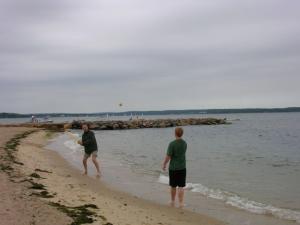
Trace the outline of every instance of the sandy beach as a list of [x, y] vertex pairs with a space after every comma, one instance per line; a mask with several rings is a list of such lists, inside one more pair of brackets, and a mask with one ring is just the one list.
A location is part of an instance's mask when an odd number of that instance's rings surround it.
[[9, 166], [6, 158], [7, 156], [4, 145], [16, 135], [33, 129], [17, 127], [13, 128], [8, 128], [0, 127], [0, 163], [1, 167], [0, 174], [0, 207], [0, 225], [25, 225], [42, 224], [46, 225], [57, 224], [65, 225], [69, 224], [73, 221], [63, 213], [48, 205], [41, 199], [30, 195], [32, 191], [27, 188], [30, 186], [27, 182], [15, 183], [22, 180], [23, 180], [25, 175], [21, 173], [20, 166], [22, 165], [14, 164], [10, 166], [14, 168], [14, 171], [9, 171], [10, 177], [4, 167]]
[[[53, 224], [55, 220], [55, 224], [80, 224], [80, 221], [87, 221], [93, 224], [159, 224], [180, 224], [215, 225], [224, 223], [207, 216], [150, 202], [109, 188], [99, 180], [94, 178], [81, 175], [78, 171], [72, 167], [57, 153], [43, 148], [47, 142], [50, 133], [43, 130], [38, 130], [22, 140], [17, 148], [15, 161], [20, 163], [12, 163], [13, 171], [8, 175], [1, 171], [0, 175], [1, 179], [0, 189], [6, 191], [1, 191], [0, 198], [1, 205], [5, 205], [0, 210], [0, 216], [6, 219], [0, 222], [4, 224]], [[1, 159], [3, 159], [6, 153], [4, 149], [5, 143], [11, 139], [14, 135], [30, 130], [27, 128], [1, 128]]]

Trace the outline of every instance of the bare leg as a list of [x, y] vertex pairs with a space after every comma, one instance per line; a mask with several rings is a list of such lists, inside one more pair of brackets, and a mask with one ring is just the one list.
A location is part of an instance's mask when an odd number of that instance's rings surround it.
[[92, 156], [92, 160], [96, 168], [97, 172], [97, 177], [100, 177], [101, 173], [100, 172], [99, 164], [96, 158], [96, 156]]
[[184, 196], [184, 189], [181, 187], [179, 187], [178, 190], [178, 195], [179, 203], [179, 207], [182, 208], [184, 207], [184, 200], [183, 202]]
[[175, 206], [175, 202], [176, 192], [176, 187], [171, 187], [170, 189], [171, 197], [171, 201], [170, 205], [173, 206]]
[[87, 159], [85, 156], [83, 159], [84, 171], [84, 173], [82, 174], [87, 175], [88, 171], [87, 170]]

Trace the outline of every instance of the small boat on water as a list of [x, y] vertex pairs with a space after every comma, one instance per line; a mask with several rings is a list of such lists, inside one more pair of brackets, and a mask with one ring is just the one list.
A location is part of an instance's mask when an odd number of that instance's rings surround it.
[[40, 119], [36, 117], [33, 115], [32, 116], [30, 122], [33, 123], [53, 123], [53, 120], [52, 120], [47, 116]]
[[40, 122], [41, 123], [53, 123], [53, 119], [52, 121], [48, 116], [44, 117]]

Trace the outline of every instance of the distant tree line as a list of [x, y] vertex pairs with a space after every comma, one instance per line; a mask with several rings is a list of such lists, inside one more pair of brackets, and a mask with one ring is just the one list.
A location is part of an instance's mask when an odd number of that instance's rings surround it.
[[136, 115], [165, 115], [196, 114], [222, 114], [245, 113], [269, 113], [292, 112], [300, 112], [300, 107], [290, 107], [286, 108], [255, 108], [233, 109], [200, 109], [178, 110], [174, 110], [152, 111], [138, 111], [116, 112], [112, 112], [90, 113], [40, 113], [26, 114], [8, 113], [4, 112], [0, 113], [0, 118], [27, 118], [33, 115], [36, 117], [76, 117], [95, 116], [104, 117], [107, 115], [111, 116]]

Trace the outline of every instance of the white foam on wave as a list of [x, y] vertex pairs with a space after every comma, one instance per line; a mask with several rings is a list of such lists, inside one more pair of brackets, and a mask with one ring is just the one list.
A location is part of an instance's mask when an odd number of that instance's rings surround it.
[[76, 133], [71, 133], [72, 135], [78, 138], [80, 137], [80, 134]]
[[82, 146], [78, 144], [73, 140], [67, 140], [69, 141], [65, 141], [64, 144], [67, 148], [71, 149], [73, 153], [74, 152], [80, 151], [84, 148]]
[[81, 136], [77, 133], [73, 133], [68, 131], [66, 133], [73, 139], [79, 139], [80, 137]]
[[162, 174], [161, 173], [158, 179], [158, 182], [164, 184], [169, 184], [169, 177]]
[[[283, 219], [294, 221], [300, 224], [300, 212], [290, 209], [278, 208], [274, 206], [261, 203], [244, 198], [232, 193], [224, 191], [219, 189], [215, 189], [209, 188], [201, 184], [187, 183], [185, 189], [194, 192], [199, 193], [204, 196], [223, 201], [223, 202], [234, 207], [248, 211], [252, 213], [261, 214], [272, 215], [278, 218]], [[169, 184], [169, 177], [162, 174], [161, 173], [158, 179], [158, 182], [164, 184]]]

